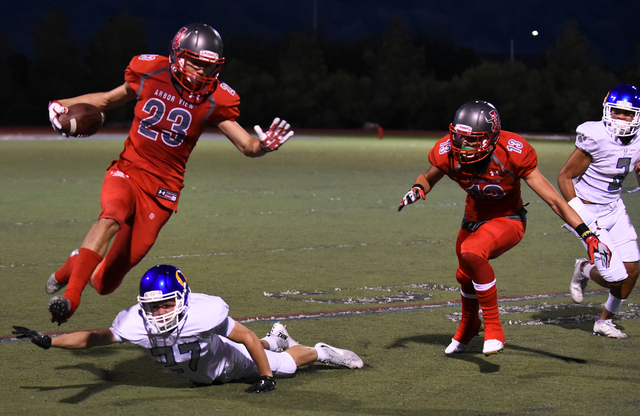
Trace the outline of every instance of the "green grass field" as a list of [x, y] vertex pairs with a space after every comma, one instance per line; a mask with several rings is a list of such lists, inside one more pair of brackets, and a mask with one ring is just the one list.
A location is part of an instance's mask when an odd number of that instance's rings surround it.
[[[169, 221], [146, 259], [133, 270], [114, 294], [101, 298], [88, 286], [77, 313], [60, 328], [49, 322], [44, 281], [78, 245], [99, 213], [99, 191], [105, 169], [123, 148], [120, 140], [0, 141], [1, 213], [0, 286], [4, 295], [0, 315], [0, 415], [137, 415], [156, 413], [314, 415], [489, 415], [522, 414], [582, 415], [601, 414], [636, 415], [640, 404], [640, 314], [635, 291], [625, 306], [617, 323], [630, 337], [624, 341], [592, 336], [591, 327], [607, 295], [591, 282], [583, 305], [573, 305], [567, 291], [575, 258], [584, 256], [580, 241], [560, 227], [563, 223], [526, 185], [523, 194], [530, 216], [524, 241], [494, 262], [507, 341], [503, 354], [484, 357], [481, 337], [474, 339], [465, 353], [450, 357], [442, 352], [457, 328], [458, 298], [454, 244], [464, 207], [464, 192], [445, 177], [428, 197], [398, 213], [397, 206], [417, 175], [426, 169], [433, 138], [321, 138], [306, 140], [294, 138], [280, 151], [258, 159], [244, 158], [228, 141], [202, 140], [189, 161], [179, 212]], [[280, 380], [274, 393], [248, 396], [243, 383], [197, 388], [169, 376], [134, 346], [118, 345], [81, 351], [42, 350], [28, 342], [11, 340], [11, 325], [23, 325], [46, 333], [108, 327], [118, 311], [134, 304], [140, 275], [159, 262], [174, 264], [184, 270], [193, 291], [221, 295], [231, 307], [231, 315], [262, 336], [271, 328], [273, 316], [282, 316], [295, 340], [312, 345], [319, 341], [356, 351], [366, 363], [363, 370], [347, 370], [317, 364], [302, 368], [294, 378]], [[552, 183], [574, 144], [567, 141], [532, 141], [540, 159], [540, 168]], [[639, 194], [624, 195], [633, 222], [640, 221]], [[632, 176], [624, 187], [636, 187]]]

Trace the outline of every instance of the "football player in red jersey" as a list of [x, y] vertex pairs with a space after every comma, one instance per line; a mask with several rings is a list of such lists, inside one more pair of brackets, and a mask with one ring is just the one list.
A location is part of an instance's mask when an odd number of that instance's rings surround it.
[[78, 103], [89, 103], [105, 111], [136, 99], [134, 118], [121, 155], [108, 167], [101, 190], [101, 213], [83, 240], [79, 249], [73, 251], [63, 266], [50, 276], [45, 287], [47, 293], [52, 294], [67, 286], [63, 296], [53, 296], [48, 306], [52, 322], [65, 323], [77, 308], [84, 288], [88, 282], [102, 295], [110, 294], [119, 286], [127, 272], [142, 260], [154, 243], [160, 230], [176, 209], [183, 184], [186, 163], [200, 136], [207, 126], [216, 126], [247, 157], [258, 157], [277, 149], [293, 135], [287, 122], [276, 118], [266, 133], [258, 126], [254, 127], [258, 138], [253, 137], [237, 123], [239, 96], [232, 88], [217, 79], [224, 60], [222, 40], [217, 31], [207, 24], [188, 24], [176, 34], [170, 45], [170, 56], [140, 55], [133, 58], [125, 71], [125, 82], [113, 90], [53, 101], [49, 105], [49, 116], [54, 130], [60, 132], [59, 115], [67, 112], [69, 106]]
[[505, 337], [499, 318], [496, 279], [488, 260], [496, 258], [516, 245], [523, 237], [526, 226], [526, 213], [521, 196], [520, 179], [524, 180], [550, 207], [557, 214], [577, 231], [587, 244], [591, 264], [596, 256], [601, 256], [605, 262], [610, 258], [610, 251], [582, 221], [580, 217], [567, 203], [537, 168], [537, 156], [532, 146], [521, 136], [501, 129], [500, 117], [495, 107], [486, 101], [471, 101], [458, 108], [448, 135], [439, 140], [429, 154], [430, 167], [427, 172], [418, 176], [412, 188], [403, 199], [398, 209], [424, 198], [440, 179], [447, 175], [467, 192], [465, 212], [456, 243], [456, 252], [459, 263], [456, 276], [461, 288], [462, 317], [458, 329], [445, 353], [450, 354], [463, 351], [470, 340], [478, 334], [482, 323], [477, 312], [481, 308], [484, 322], [484, 337], [483, 354], [488, 355], [503, 351]]

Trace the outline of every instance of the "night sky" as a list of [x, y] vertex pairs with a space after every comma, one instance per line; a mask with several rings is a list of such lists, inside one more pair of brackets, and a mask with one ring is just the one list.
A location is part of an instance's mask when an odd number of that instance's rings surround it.
[[[68, 0], [61, 2], [42, 0], [22, 0], [19, 7], [27, 13], [1, 13], [1, 30], [9, 37], [14, 52], [22, 53], [31, 58], [33, 54], [33, 30], [37, 22], [47, 16], [51, 5], [55, 4], [68, 16], [71, 35], [84, 47], [104, 23], [127, 10], [132, 17], [143, 19], [147, 26], [147, 42], [151, 53], [166, 54], [168, 42], [182, 25], [193, 22], [203, 22], [215, 27], [223, 36], [248, 34], [276, 38], [293, 32], [317, 29], [319, 36], [331, 40], [356, 40], [378, 34], [388, 26], [390, 17], [399, 17], [415, 33], [437, 38], [447, 38], [480, 52], [510, 53], [512, 44], [516, 54], [538, 54], [553, 46], [568, 20], [577, 20], [580, 32], [588, 38], [595, 54], [601, 57], [602, 62], [614, 66], [636, 63], [636, 46], [640, 41], [638, 22], [640, 15], [640, 1], [518, 0], [451, 1], [409, 0], [380, 1], [372, 0], [246, 0], [156, 1], [114, 0], [104, 1]], [[538, 36], [531, 35], [534, 30], [539, 32]]]

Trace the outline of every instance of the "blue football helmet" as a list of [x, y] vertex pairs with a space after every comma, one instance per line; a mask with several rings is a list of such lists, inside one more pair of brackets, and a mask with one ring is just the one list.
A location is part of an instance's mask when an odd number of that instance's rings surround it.
[[[640, 97], [638, 91], [634, 85], [622, 84], [613, 88], [607, 95], [603, 103], [603, 121], [607, 129], [618, 137], [632, 136], [635, 135], [640, 127]], [[632, 112], [634, 117], [631, 121], [622, 120], [613, 118], [611, 114], [612, 109], [617, 109]]]
[[[178, 268], [170, 265], [157, 265], [148, 270], [143, 276], [140, 283], [140, 294], [137, 298], [139, 304], [144, 312], [144, 316], [148, 324], [147, 329], [154, 333], [163, 333], [168, 332], [176, 328], [184, 316], [188, 307], [188, 299], [190, 291], [186, 278]], [[166, 301], [175, 300], [175, 306], [172, 311], [159, 315], [154, 316], [154, 311], [159, 303], [166, 302]]]

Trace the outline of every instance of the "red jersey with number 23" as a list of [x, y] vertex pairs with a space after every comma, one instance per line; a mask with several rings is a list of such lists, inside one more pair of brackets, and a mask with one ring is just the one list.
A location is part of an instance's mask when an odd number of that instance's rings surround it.
[[135, 179], [136, 183], [148, 194], [156, 197], [159, 203], [172, 210], [176, 210], [180, 191], [184, 186], [184, 174], [187, 161], [200, 136], [208, 125], [215, 125], [225, 120], [235, 121], [239, 114], [239, 96], [226, 84], [220, 83], [213, 94], [199, 104], [190, 103], [182, 98], [171, 80], [169, 58], [158, 55], [140, 55], [133, 58], [125, 71], [125, 80], [136, 93], [137, 101], [134, 112], [134, 119], [124, 148], [117, 162], [117, 168]]
[[451, 143], [449, 135], [439, 140], [429, 154], [429, 160], [432, 165], [442, 170], [462, 188], [467, 192], [465, 214], [467, 220], [472, 222], [488, 220], [494, 218], [508, 216], [517, 212], [523, 207], [520, 179], [528, 176], [537, 166], [537, 155], [532, 146], [522, 137], [517, 134], [502, 130], [500, 134], [487, 169], [480, 173], [464, 167], [451, 156]]

